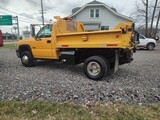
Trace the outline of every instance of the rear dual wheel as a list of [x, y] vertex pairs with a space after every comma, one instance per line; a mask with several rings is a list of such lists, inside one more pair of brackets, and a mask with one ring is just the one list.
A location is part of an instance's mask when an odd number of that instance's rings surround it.
[[84, 63], [83, 69], [84, 67], [84, 72], [88, 78], [95, 80], [99, 80], [104, 78], [108, 74], [110, 69], [109, 64], [106, 58], [102, 56], [92, 56], [87, 59], [86, 60]]

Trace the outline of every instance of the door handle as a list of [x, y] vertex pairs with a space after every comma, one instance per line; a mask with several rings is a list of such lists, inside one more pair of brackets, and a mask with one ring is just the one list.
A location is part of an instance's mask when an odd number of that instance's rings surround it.
[[47, 40], [47, 43], [51, 43], [51, 40]]

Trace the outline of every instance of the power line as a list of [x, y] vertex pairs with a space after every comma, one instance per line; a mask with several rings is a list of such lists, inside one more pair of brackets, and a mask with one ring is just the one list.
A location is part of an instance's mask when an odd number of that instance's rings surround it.
[[[19, 13], [18, 13], [14, 11], [13, 11], [0, 7], [1, 9], [5, 11], [5, 12], [2, 13], [9, 13], [10, 15], [10, 12], [15, 14], [19, 16], [20, 19], [23, 19], [23, 23], [24, 21], [24, 20], [28, 19], [29, 21], [36, 22], [38, 21], [33, 21], [33, 20], [26, 17], [27, 16], [19, 15]], [[43, 1], [42, 3], [41, 8], [40, 12], [41, 10], [40, 14], [42, 14], [42, 25], [44, 22], [44, 15], [45, 11], [43, 7]], [[60, 12], [67, 15], [69, 14], [65, 11], [58, 10], [56, 9], [52, 9], [58, 12]], [[49, 13], [51, 12], [49, 11], [48, 11]], [[26, 22], [29, 23], [28, 21]], [[41, 1], [42, 1], [43, 0], [41, 0]], [[52, 4], [52, 3], [51, 2], [51, 4]], [[25, 18], [24, 19], [24, 17], [25, 17]]]
[[[8, 13], [10, 14], [10, 12], [18, 15], [20, 14], [13, 11], [5, 9], [1, 7], [0, 6], [1, 9], [5, 11], [6, 12], [1, 11], [1, 12], [9, 14]], [[22, 16], [23, 15], [19, 16], [19, 18], [24, 19], [28, 19], [30, 21], [36, 22], [30, 19], [25, 16], [22, 17]], [[23, 18], [24, 17], [26, 18]]]
[[[32, 22], [36, 22], [38, 21], [29, 20], [31, 19], [20, 17], [20, 16], [18, 17], [24, 21], [27, 19], [28, 19], [27, 22], [29, 21]], [[6, 12], [0, 11], [1, 12], [5, 13], [6, 15], [6, 13], [9, 14]]]
[[[28, 21], [19, 19], [19, 21], [27, 23], [34, 23], [32, 21]], [[36, 23], [37, 23], [37, 22], [36, 21]]]
[[[57, 8], [51, 8], [54, 10], [58, 12], [64, 13], [64, 14], [68, 15], [68, 13], [71, 13], [67, 10], [62, 10], [64, 11], [60, 10], [55, 9]], [[56, 6], [58, 5], [53, 4], [53, 2], [50, 2], [51, 5]]]
[[[27, 16], [19, 15], [21, 13], [18, 13], [14, 11], [9, 10], [5, 8], [0, 7], [3, 11], [1, 11], [1, 12], [9, 14], [14, 13], [12, 14], [17, 14], [14, 16], [18, 15], [19, 19], [19, 21], [27, 23], [32, 23], [36, 22], [37, 24], [38, 20], [34, 20], [26, 17]], [[42, 4], [41, 5], [41, 11], [40, 9], [41, 13], [39, 14], [42, 14], [42, 23], [44, 26], [44, 15], [45, 11], [43, 7], [43, 1], [41, 0]], [[69, 14], [65, 11], [58, 10], [53, 8], [53, 10], [54, 10], [58, 12], [60, 12], [67, 15]], [[50, 13], [51, 15], [51, 11], [47, 11]], [[51, 3], [52, 5], [54, 4], [52, 3]], [[26, 21], [26, 19], [27, 19], [27, 20]]]

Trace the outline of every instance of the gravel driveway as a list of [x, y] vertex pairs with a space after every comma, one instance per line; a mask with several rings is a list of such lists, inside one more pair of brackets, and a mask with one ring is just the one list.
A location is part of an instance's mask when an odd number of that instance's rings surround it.
[[127, 65], [120, 66], [119, 70], [115, 74], [111, 75], [102, 81], [94, 81], [86, 78], [83, 72], [82, 65], [70, 66], [59, 63], [49, 61], [45, 62], [43, 61], [39, 62], [37, 66], [30, 68], [25, 67], [21, 65], [20, 59], [16, 57], [15, 50], [13, 49], [0, 48], [0, 100], [42, 100], [57, 101], [61, 102], [66, 101], [73, 101], [79, 103], [83, 103], [87, 101], [96, 101], [100, 100], [105, 102], [112, 101], [116, 101], [126, 103], [132, 103], [145, 104], [156, 103], [160, 101], [160, 47], [157, 47], [154, 51], [138, 50], [134, 56], [134, 60], [131, 64]]

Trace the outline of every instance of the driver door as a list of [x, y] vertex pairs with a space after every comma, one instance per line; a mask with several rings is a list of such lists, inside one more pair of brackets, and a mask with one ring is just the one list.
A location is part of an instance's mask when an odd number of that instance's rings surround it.
[[33, 41], [32, 48], [32, 52], [34, 57], [37, 58], [49, 58], [47, 59], [51, 58], [51, 59], [55, 57], [55, 54], [54, 56], [53, 52], [55, 48], [51, 47], [55, 45], [53, 45], [53, 40], [51, 36], [52, 31], [52, 27], [51, 25], [47, 25], [45, 26], [40, 30], [36, 36], [35, 40]]

